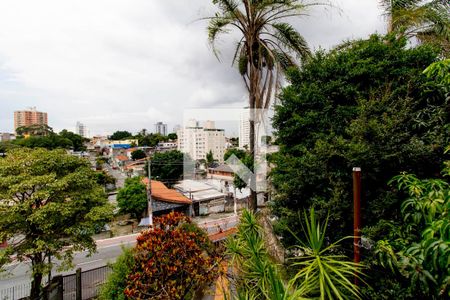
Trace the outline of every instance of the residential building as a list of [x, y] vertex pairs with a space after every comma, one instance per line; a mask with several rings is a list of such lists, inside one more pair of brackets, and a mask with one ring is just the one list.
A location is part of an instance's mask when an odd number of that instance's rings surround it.
[[216, 129], [214, 121], [205, 121], [204, 127], [200, 127], [198, 122], [195, 120], [190, 120], [185, 128], [180, 129], [177, 133], [178, 139], [178, 150], [189, 155], [194, 160], [206, 159], [207, 154], [211, 151], [215, 160], [222, 162], [225, 151], [225, 134], [224, 129]]
[[13, 140], [17, 137], [14, 134], [10, 133], [0, 133], [0, 142], [11, 141], [9, 140]]
[[16, 131], [19, 127], [35, 125], [48, 125], [48, 117], [46, 112], [40, 112], [36, 110], [36, 107], [27, 108], [29, 109], [14, 112], [14, 130]]
[[155, 133], [165, 136], [167, 135], [167, 124], [161, 122], [157, 122], [155, 125]]
[[183, 180], [173, 187], [193, 202], [193, 212], [194, 216], [205, 215], [212, 213], [219, 213], [225, 211], [225, 206], [226, 198], [227, 194], [219, 191], [213, 186], [209, 185], [206, 183], [200, 181], [190, 180]]
[[[152, 201], [152, 216], [158, 216], [170, 213], [170, 212], [175, 211], [180, 212], [188, 216], [191, 216], [191, 212], [192, 200], [176, 190], [168, 188], [164, 183], [155, 180], [151, 180], [151, 186], [150, 186]], [[149, 223], [148, 213], [146, 217], [141, 219], [139, 227], [147, 227]], [[143, 178], [141, 182], [147, 186], [149, 182], [148, 178]]]
[[159, 142], [156, 148], [158, 152], [164, 152], [173, 150], [177, 150], [178, 144], [177, 142]]
[[173, 127], [173, 131], [171, 132], [176, 133], [177, 133], [179, 129], [180, 130], [182, 128], [181, 125], [178, 124]]
[[76, 131], [75, 133], [83, 137], [88, 138], [89, 138], [89, 134], [88, 129], [85, 124], [81, 123], [82, 122], [77, 122], [76, 125]]
[[239, 127], [239, 148], [243, 149], [248, 148], [249, 148], [250, 144], [250, 108], [249, 110], [247, 106], [241, 113]]

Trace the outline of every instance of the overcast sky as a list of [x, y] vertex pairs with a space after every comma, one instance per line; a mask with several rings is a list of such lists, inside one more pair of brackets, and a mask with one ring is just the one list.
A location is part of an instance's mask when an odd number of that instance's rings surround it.
[[[195, 108], [242, 107], [246, 104], [246, 94], [238, 72], [230, 66], [233, 37], [223, 39], [221, 63], [214, 57], [207, 43], [206, 22], [195, 20], [215, 13], [210, 0], [88, 0], [2, 0], [0, 4], [0, 132], [13, 132], [13, 111], [36, 105], [38, 110], [48, 112], [49, 125], [57, 131], [66, 128], [73, 130], [77, 121], [83, 122], [89, 127], [91, 134], [105, 134], [120, 129], [135, 132], [143, 128], [153, 131], [155, 122], [162, 121], [169, 124], [169, 132], [175, 124], [182, 124], [183, 109]], [[384, 33], [385, 26], [378, 0], [340, 0], [332, 2], [341, 9], [317, 8], [310, 12], [310, 16], [294, 20], [295, 26], [305, 37], [312, 49], [323, 48], [327, 49], [344, 40], [365, 37], [374, 32]]]

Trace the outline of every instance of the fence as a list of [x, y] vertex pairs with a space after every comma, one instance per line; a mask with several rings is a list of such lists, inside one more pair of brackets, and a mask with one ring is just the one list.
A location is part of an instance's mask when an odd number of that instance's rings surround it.
[[31, 282], [27, 282], [22, 284], [0, 290], [0, 300], [13, 300], [20, 299], [24, 298], [28, 296], [31, 288]]
[[[85, 300], [94, 298], [98, 296], [101, 286], [105, 283], [108, 276], [112, 271], [109, 265], [85, 271], [81, 271], [81, 269], [77, 269], [77, 272], [72, 274], [55, 276], [52, 280], [52, 282], [44, 288], [44, 295], [40, 299], [57, 300]], [[30, 294], [31, 283], [24, 283], [24, 284], [0, 290], [0, 300], [19, 300], [28, 297]]]

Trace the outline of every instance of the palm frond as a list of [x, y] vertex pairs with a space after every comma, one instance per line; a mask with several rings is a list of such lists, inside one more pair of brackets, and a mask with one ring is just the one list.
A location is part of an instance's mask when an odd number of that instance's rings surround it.
[[311, 53], [308, 46], [306, 41], [290, 24], [286, 23], [275, 23], [270, 25], [275, 29], [276, 33], [275, 35], [284, 46], [291, 50], [295, 52], [299, 58], [305, 59], [310, 57]]

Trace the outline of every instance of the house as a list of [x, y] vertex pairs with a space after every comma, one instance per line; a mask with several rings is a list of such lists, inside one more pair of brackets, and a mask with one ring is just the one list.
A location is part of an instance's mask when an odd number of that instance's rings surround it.
[[113, 160], [114, 161], [114, 165], [119, 168], [123, 171], [126, 165], [130, 160], [127, 156], [120, 154], [116, 156], [115, 156]]
[[195, 216], [203, 215], [207, 215], [211, 213], [219, 213], [225, 211], [225, 206], [227, 194], [217, 190], [215, 187], [208, 184], [204, 182], [188, 179], [182, 181], [174, 186], [174, 188], [187, 197], [192, 200], [193, 208], [193, 212]]
[[231, 167], [226, 164], [222, 164], [218, 166], [213, 168], [208, 168], [207, 174], [208, 172], [208, 178], [225, 179], [232, 180], [234, 176], [234, 172]]
[[[181, 212], [190, 217], [192, 209], [191, 210], [192, 201], [187, 197], [181, 193], [164, 185], [164, 183], [155, 180], [151, 180], [150, 191], [151, 189], [152, 205], [152, 210], [153, 216], [163, 215], [169, 213], [173, 211]], [[141, 219], [139, 226], [148, 226], [148, 217]], [[143, 178], [142, 181], [147, 187], [149, 183], [148, 178]]]
[[131, 177], [140, 176], [144, 176], [145, 174], [145, 168], [147, 160], [148, 159], [144, 158], [131, 162], [130, 162], [124, 167], [124, 171], [129, 174], [130, 174]]

